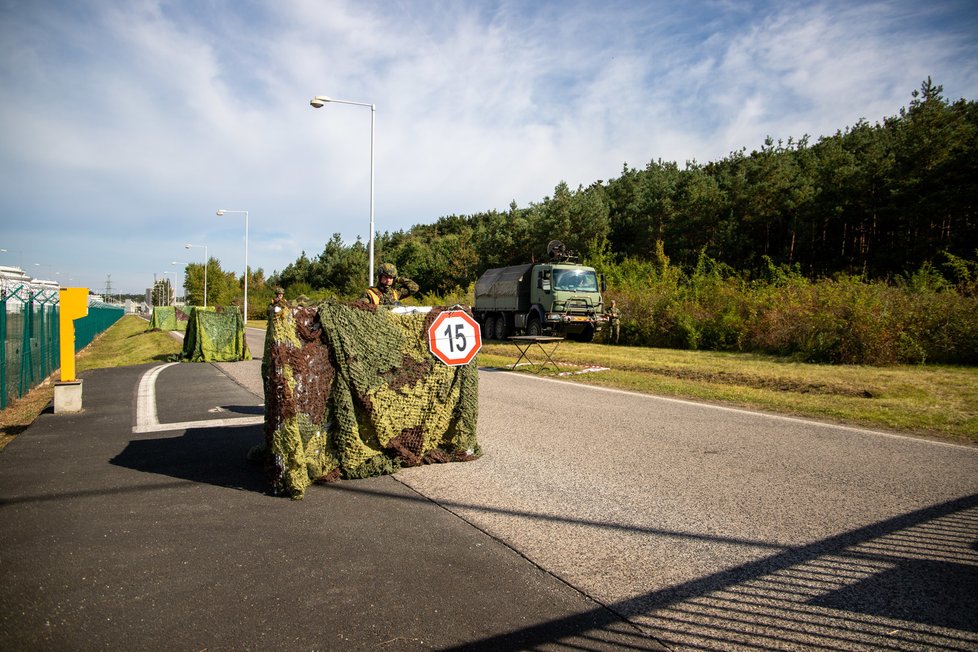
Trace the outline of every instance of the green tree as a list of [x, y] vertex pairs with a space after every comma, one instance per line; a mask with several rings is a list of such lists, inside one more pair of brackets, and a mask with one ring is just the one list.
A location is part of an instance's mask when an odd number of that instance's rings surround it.
[[303, 250], [295, 262], [291, 263], [275, 276], [276, 283], [286, 288], [299, 283], [311, 283], [311, 271], [312, 263]]
[[[221, 303], [232, 297], [234, 288], [238, 285], [237, 280], [233, 273], [227, 273], [222, 270], [218, 259], [210, 257], [207, 262], [207, 272], [206, 277], [207, 293], [206, 306], [229, 305], [228, 303]], [[184, 288], [189, 306], [204, 306], [204, 286], [205, 277], [203, 264], [191, 263], [184, 268]]]
[[913, 95], [909, 108], [901, 110], [899, 118], [885, 122], [893, 137], [895, 179], [891, 191], [895, 209], [884, 233], [888, 252], [896, 248], [898, 260], [883, 259], [884, 266], [891, 268], [898, 264], [904, 269], [916, 268], [924, 262], [934, 262], [939, 251], [946, 250], [956, 255], [967, 256], [978, 246], [978, 221], [975, 217], [978, 199], [978, 105], [964, 100], [951, 104], [942, 96], [943, 88], [928, 78]]

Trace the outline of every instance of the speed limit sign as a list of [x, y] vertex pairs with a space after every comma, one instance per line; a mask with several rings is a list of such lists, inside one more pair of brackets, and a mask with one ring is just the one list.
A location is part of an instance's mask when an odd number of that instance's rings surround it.
[[431, 353], [445, 364], [451, 366], [467, 365], [481, 349], [481, 332], [478, 324], [466, 311], [443, 311], [435, 319], [428, 330], [428, 342]]

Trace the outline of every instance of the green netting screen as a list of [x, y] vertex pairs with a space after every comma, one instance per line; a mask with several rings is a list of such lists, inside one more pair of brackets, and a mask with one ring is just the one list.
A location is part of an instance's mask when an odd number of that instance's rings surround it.
[[273, 492], [299, 499], [312, 482], [365, 477], [395, 472], [400, 467], [426, 463], [472, 460], [481, 454], [476, 437], [478, 406], [478, 377], [476, 365], [446, 366], [429, 352], [426, 332], [432, 322], [445, 308], [437, 307], [425, 314], [397, 314], [386, 308], [359, 303], [348, 304], [328, 302], [316, 307], [287, 308], [269, 320], [262, 371], [265, 390], [265, 461]]
[[183, 308], [172, 306], [157, 306], [153, 308], [149, 328], [167, 331], [185, 331], [189, 322], [190, 317], [193, 307], [187, 307]]
[[244, 326], [240, 311], [235, 307], [208, 309], [193, 307], [187, 324], [181, 360], [193, 362], [225, 362], [253, 359], [245, 341]]

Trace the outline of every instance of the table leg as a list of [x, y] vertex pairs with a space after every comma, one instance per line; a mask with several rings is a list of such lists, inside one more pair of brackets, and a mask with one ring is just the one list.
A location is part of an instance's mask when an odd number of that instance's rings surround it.
[[525, 359], [529, 365], [534, 365], [527, 355], [528, 350], [532, 344], [527, 344], [526, 346], [522, 346], [519, 344], [515, 344], [520, 352], [520, 355], [517, 360], [512, 366], [511, 369], [515, 369], [521, 361]]
[[549, 353], [542, 343], [537, 343], [537, 344], [544, 356], [545, 360], [540, 366], [538, 373], [547, 367], [547, 363], [548, 363], [558, 369], [560, 368], [552, 358], [553, 353], [557, 350], [560, 342], [556, 342]]

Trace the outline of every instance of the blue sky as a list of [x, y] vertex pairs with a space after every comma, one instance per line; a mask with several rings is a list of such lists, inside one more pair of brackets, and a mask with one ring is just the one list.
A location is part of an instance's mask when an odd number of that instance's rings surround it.
[[102, 291], [108, 277], [115, 292], [142, 292], [156, 277], [203, 258], [201, 249], [185, 250], [185, 243], [205, 244], [226, 270], [244, 268], [244, 216], [214, 214], [218, 208], [249, 210], [249, 264], [270, 274], [295, 260], [303, 250], [315, 257], [335, 232], [351, 243], [369, 231], [370, 109], [334, 103], [316, 111], [308, 105], [314, 94], [376, 105], [375, 204], [377, 232], [398, 230], [453, 214], [467, 214], [542, 201], [561, 180], [573, 187], [619, 176], [624, 164], [642, 169], [650, 160], [706, 162], [772, 138], [830, 135], [863, 119], [873, 123], [898, 113], [927, 76], [943, 86], [946, 98], [978, 99], [978, 2], [858, 2], [620, 1], [260, 0], [96, 1], [0, 0], [0, 249], [0, 265], [22, 266], [35, 276]]

